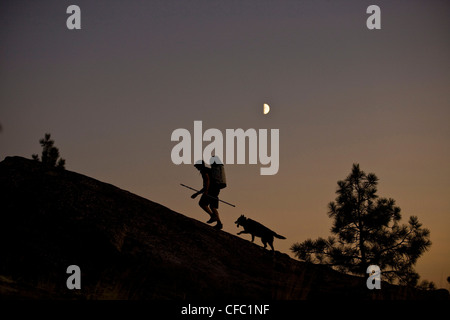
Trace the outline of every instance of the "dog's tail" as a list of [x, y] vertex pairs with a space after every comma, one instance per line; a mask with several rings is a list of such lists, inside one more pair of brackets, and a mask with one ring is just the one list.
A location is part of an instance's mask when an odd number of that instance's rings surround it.
[[287, 239], [285, 237], [277, 234], [278, 233], [273, 232], [274, 237], [278, 238], [279, 239]]

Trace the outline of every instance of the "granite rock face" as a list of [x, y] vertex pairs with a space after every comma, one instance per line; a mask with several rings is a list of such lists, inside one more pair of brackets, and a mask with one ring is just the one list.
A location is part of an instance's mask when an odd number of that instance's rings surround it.
[[[10, 299], [85, 299], [186, 300], [195, 299], [212, 300], [235, 299], [272, 300], [336, 299], [448, 299], [448, 291], [427, 292], [383, 283], [382, 290], [367, 290], [366, 279], [342, 274], [323, 266], [313, 265], [292, 259], [288, 255], [277, 252], [273, 253], [234, 235], [213, 228], [156, 203], [111, 185], [74, 172], [46, 167], [39, 162], [19, 157], [7, 157], [0, 165], [0, 297]], [[81, 268], [81, 290], [69, 290], [65, 284], [69, 275], [66, 271], [71, 264]]]

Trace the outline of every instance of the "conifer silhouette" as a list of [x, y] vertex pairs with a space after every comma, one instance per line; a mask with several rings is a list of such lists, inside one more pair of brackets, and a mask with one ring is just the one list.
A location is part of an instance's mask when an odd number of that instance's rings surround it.
[[40, 161], [44, 164], [52, 167], [56, 167], [60, 168], [65, 169], [65, 159], [60, 158], [59, 149], [54, 146], [54, 140], [51, 139], [51, 133], [46, 133], [44, 137], [38, 141], [42, 147], [41, 160], [37, 154], [32, 154], [32, 159], [37, 160], [35, 161]]
[[368, 265], [378, 265], [381, 270], [382, 280], [415, 286], [419, 278], [413, 267], [419, 258], [431, 245], [429, 229], [422, 228], [417, 217], [411, 215], [407, 225], [400, 225], [401, 216], [399, 207], [395, 206], [395, 199], [378, 197], [377, 192], [378, 178], [372, 173], [367, 174], [359, 168], [359, 164], [354, 164], [351, 172], [345, 180], [338, 181], [337, 198], [328, 205], [328, 216], [334, 220], [331, 230], [332, 235], [326, 239], [320, 237], [316, 240], [308, 239], [301, 243], [296, 243], [291, 246], [291, 250], [298, 258], [309, 262], [329, 265], [342, 272], [360, 275], [365, 275]]

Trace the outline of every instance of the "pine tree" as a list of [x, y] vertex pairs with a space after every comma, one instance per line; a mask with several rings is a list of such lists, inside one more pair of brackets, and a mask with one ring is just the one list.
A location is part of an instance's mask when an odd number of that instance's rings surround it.
[[309, 262], [329, 265], [340, 271], [351, 274], [364, 275], [369, 265], [376, 265], [380, 267], [383, 280], [416, 286], [419, 276], [413, 268], [419, 258], [431, 245], [429, 229], [422, 228], [417, 217], [411, 216], [407, 225], [399, 225], [401, 219], [400, 208], [395, 205], [395, 199], [378, 198], [377, 191], [378, 178], [372, 173], [367, 174], [359, 168], [359, 164], [354, 164], [351, 172], [345, 180], [338, 181], [337, 198], [328, 205], [328, 216], [333, 219], [331, 231], [333, 235], [326, 239], [320, 237], [316, 240], [308, 239], [301, 243], [292, 244], [291, 249], [298, 258]]
[[[65, 159], [60, 158], [59, 149], [54, 146], [54, 140], [51, 139], [51, 134], [46, 132], [44, 138], [40, 139], [39, 142], [42, 148], [41, 161], [44, 164], [52, 167], [56, 167], [64, 169], [65, 167]], [[39, 161], [39, 157], [37, 154], [33, 154], [32, 157], [33, 160]]]

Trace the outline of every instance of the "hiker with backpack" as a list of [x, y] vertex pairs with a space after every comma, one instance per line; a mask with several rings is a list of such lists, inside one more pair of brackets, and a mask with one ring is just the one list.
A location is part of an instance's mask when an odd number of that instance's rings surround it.
[[225, 172], [224, 174], [223, 164], [218, 160], [214, 156], [211, 160], [211, 168], [208, 168], [203, 160], [196, 162], [195, 167], [201, 173], [203, 181], [203, 188], [190, 197], [194, 200], [198, 195], [202, 193], [202, 196], [199, 202], [199, 206], [207, 213], [211, 216], [207, 223], [212, 223], [217, 221], [217, 224], [213, 227], [219, 230], [223, 228], [223, 226], [219, 216], [218, 207], [219, 200], [218, 196], [222, 188], [226, 187]]

